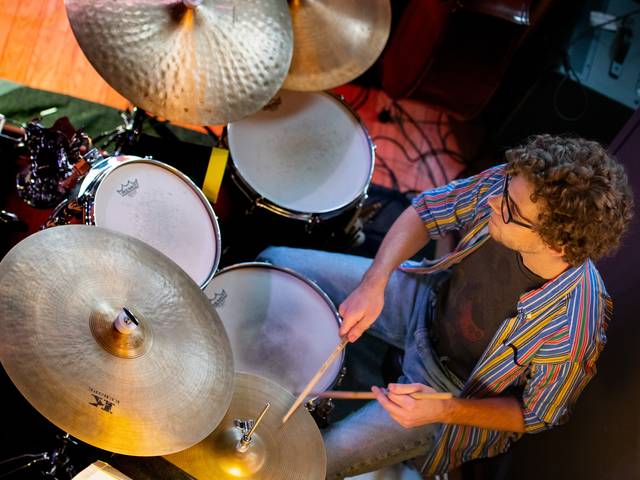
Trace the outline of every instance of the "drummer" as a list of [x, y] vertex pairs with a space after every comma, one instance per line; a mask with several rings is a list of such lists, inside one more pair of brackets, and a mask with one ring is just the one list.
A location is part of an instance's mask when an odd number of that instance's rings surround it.
[[[566, 422], [582, 390], [595, 374], [595, 363], [605, 343], [605, 330], [612, 313], [612, 303], [593, 261], [615, 250], [632, 217], [633, 197], [623, 167], [597, 143], [580, 138], [539, 135], [506, 152], [506, 163], [481, 173], [419, 194], [390, 228], [374, 260], [341, 254], [277, 247], [268, 248], [259, 259], [296, 270], [317, 282], [338, 306], [344, 320], [340, 332], [354, 343], [365, 331], [405, 351], [402, 376], [385, 391], [372, 387], [377, 399], [326, 429], [323, 434], [328, 458], [327, 479], [351, 476], [417, 457], [421, 460], [415, 463], [427, 475], [442, 474], [469, 460], [501, 454], [525, 433], [537, 433]], [[428, 242], [456, 230], [463, 237], [452, 253], [435, 261], [406, 261]], [[452, 391], [456, 396], [450, 400], [413, 399], [412, 392]]]

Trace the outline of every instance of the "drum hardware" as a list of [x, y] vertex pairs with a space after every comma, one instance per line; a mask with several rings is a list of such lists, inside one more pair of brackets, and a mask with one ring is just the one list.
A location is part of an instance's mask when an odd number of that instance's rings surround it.
[[94, 140], [94, 144], [102, 143], [101, 150], [105, 150], [113, 143], [112, 155], [117, 156], [121, 154], [123, 150], [128, 148], [139, 141], [144, 121], [149, 118], [145, 111], [134, 106], [131, 110], [127, 110], [120, 112], [123, 124], [110, 131], [99, 134]]
[[[226, 413], [232, 396], [233, 364], [229, 340], [220, 319], [201, 290], [185, 272], [159, 252], [137, 239], [96, 226], [66, 225], [37, 232], [19, 243], [0, 261], [0, 360], [10, 378], [29, 403], [57, 427], [83, 442], [113, 452], [139, 456], [163, 455], [186, 449], [200, 441], [212, 432]], [[73, 294], [69, 294], [68, 285], [74, 285]], [[35, 294], [25, 297], [25, 290]]]
[[44, 229], [74, 223], [75, 220], [83, 217], [84, 208], [83, 204], [77, 200], [65, 199], [56, 206], [47, 220], [42, 227]]
[[3, 210], [0, 210], [0, 228], [3, 231], [15, 231], [24, 232], [28, 230], [27, 225], [14, 213]]
[[[235, 381], [235, 390], [227, 414], [213, 433], [196, 445], [184, 451], [165, 456], [167, 460], [200, 480], [218, 480], [243, 478], [260, 479], [320, 480], [326, 477], [326, 456], [320, 431], [309, 414], [303, 410], [297, 411], [285, 425], [281, 425], [280, 420], [294, 396], [277, 383], [258, 376], [245, 373], [237, 373]], [[247, 433], [250, 439], [245, 447], [242, 442]], [[244, 420], [258, 418], [255, 422]]]
[[74, 34], [83, 52], [102, 77], [116, 90], [138, 107], [169, 120], [198, 125], [217, 125], [240, 119], [257, 111], [273, 97], [281, 86], [289, 69], [292, 53], [292, 34], [290, 14], [285, 0], [257, 0], [241, 2], [210, 2], [165, 0], [154, 2], [121, 2], [86, 0], [65, 0], [66, 11]]
[[22, 143], [24, 139], [25, 132], [24, 128], [25, 124], [8, 118], [4, 115], [0, 113], [0, 137], [13, 142], [18, 143]]
[[339, 356], [343, 355], [343, 351], [349, 341], [345, 336], [331, 353], [329, 356], [310, 380], [309, 380], [285, 415], [282, 419], [283, 425], [288, 420], [298, 407], [302, 404], [305, 399], [322, 378], [327, 370], [332, 366], [335, 361]]
[[78, 442], [73, 438], [67, 434], [58, 434], [56, 437], [57, 441], [57, 445], [48, 451], [35, 454], [24, 454], [11, 458], [0, 461], [0, 466], [9, 465], [18, 461], [23, 461], [22, 465], [16, 466], [10, 470], [0, 474], [0, 478], [6, 478], [25, 471], [37, 471], [40, 477], [49, 478], [56, 480], [63, 480], [71, 479], [77, 471], [76, 467], [73, 465], [71, 456], [69, 451], [70, 447], [78, 446]]
[[[320, 428], [325, 428], [330, 424], [329, 417], [333, 412], [335, 405], [331, 397], [311, 395], [314, 397], [306, 401], [305, 407], [310, 413]], [[343, 366], [332, 388], [337, 388], [341, 387], [347, 372], [346, 366]]]
[[289, 0], [293, 32], [293, 56], [290, 69], [282, 87], [288, 90], [307, 91], [316, 91], [327, 90], [349, 82], [363, 73], [374, 63], [381, 53], [389, 36], [391, 24], [391, 8], [389, 0], [378, 0], [363, 2], [356, 0], [325, 0], [312, 2], [295, 0]]
[[71, 147], [66, 136], [55, 128], [47, 129], [33, 120], [25, 126], [25, 137], [24, 144], [27, 149], [30, 162], [28, 166], [16, 175], [16, 185], [18, 196], [29, 205], [38, 208], [48, 208], [56, 205], [64, 196], [66, 192], [60, 184], [71, 175], [76, 159], [72, 157]]

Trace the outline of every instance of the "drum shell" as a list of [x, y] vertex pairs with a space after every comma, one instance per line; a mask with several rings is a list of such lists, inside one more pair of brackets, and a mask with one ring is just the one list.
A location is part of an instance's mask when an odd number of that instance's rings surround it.
[[[234, 125], [228, 125], [222, 138], [230, 152], [230, 160], [227, 164], [223, 186], [228, 191], [235, 217], [240, 217], [252, 227], [259, 230], [262, 236], [268, 236], [268, 243], [325, 248], [348, 246], [352, 243], [356, 221], [360, 210], [367, 197], [367, 192], [373, 172], [375, 147], [362, 120], [340, 97], [327, 92], [306, 93], [280, 92], [283, 99], [293, 104], [296, 97], [291, 98], [292, 95], [304, 96], [315, 96], [317, 103], [331, 106], [332, 114], [338, 111], [339, 121], [348, 125], [352, 136], [358, 138], [357, 154], [362, 158], [352, 159], [359, 164], [366, 181], [355, 179], [360, 189], [358, 194], [339, 199], [330, 207], [320, 207], [305, 212], [268, 197], [270, 192], [262, 193], [242, 173], [247, 154], [246, 149], [238, 148], [242, 154], [241, 158], [237, 158], [234, 143], [230, 141], [229, 129]], [[256, 124], [245, 127], [245, 132], [258, 129], [263, 124], [268, 133], [278, 128], [269, 123], [268, 113], [266, 119], [260, 117]], [[337, 150], [327, 149], [332, 153], [341, 154], [340, 148], [353, 148], [340, 144]], [[331, 138], [321, 130], [320, 140], [329, 142]], [[283, 113], [281, 117], [276, 116], [277, 121], [293, 121]], [[293, 159], [278, 160], [278, 153], [273, 151], [274, 159], [284, 164]], [[313, 102], [309, 102], [312, 106], [308, 114], [313, 119]], [[240, 140], [246, 133], [236, 133]], [[303, 140], [299, 143], [304, 146], [309, 142]], [[308, 135], [313, 136], [316, 132], [310, 131]], [[284, 140], [292, 140], [285, 135]], [[264, 149], [268, 151], [268, 145], [264, 145]], [[311, 157], [318, 152], [310, 152]], [[242, 143], [235, 140], [236, 146]]]
[[[184, 174], [170, 165], [151, 159], [132, 156], [118, 156], [103, 159], [95, 163], [89, 172], [84, 178], [76, 192], [70, 198], [65, 200], [55, 208], [45, 227], [49, 227], [73, 223], [83, 223], [89, 225], [96, 225], [96, 195], [101, 184], [115, 169], [133, 163], [150, 165], [161, 168], [175, 176], [189, 187], [201, 202], [211, 223], [215, 253], [210, 271], [204, 280], [199, 283], [201, 288], [205, 287], [213, 277], [219, 265], [221, 253], [221, 236], [216, 215], [207, 199], [198, 187]], [[184, 269], [184, 265], [179, 265]]]

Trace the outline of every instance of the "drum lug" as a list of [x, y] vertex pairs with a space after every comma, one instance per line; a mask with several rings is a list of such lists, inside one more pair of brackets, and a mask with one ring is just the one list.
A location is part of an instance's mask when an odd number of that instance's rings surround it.
[[83, 213], [83, 206], [76, 200], [65, 199], [55, 208], [45, 223], [40, 227], [43, 229], [64, 225], [72, 223], [72, 220], [81, 218]]
[[97, 148], [93, 148], [86, 153], [81, 157], [92, 167], [101, 162], [105, 159], [101, 153]]
[[305, 226], [305, 232], [308, 234], [312, 234], [314, 229], [321, 221], [320, 217], [314, 214], [309, 217]]
[[329, 424], [329, 418], [335, 406], [333, 400], [330, 398], [321, 399], [311, 400], [306, 403], [305, 406], [316, 422], [317, 425], [321, 428], [326, 428]]
[[347, 371], [347, 370], [346, 366], [343, 366], [340, 371], [335, 383], [335, 387], [340, 387], [346, 375]]

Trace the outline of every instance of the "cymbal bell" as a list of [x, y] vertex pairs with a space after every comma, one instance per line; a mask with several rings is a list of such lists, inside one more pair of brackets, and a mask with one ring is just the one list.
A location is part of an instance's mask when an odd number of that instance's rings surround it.
[[[247, 478], [258, 480], [324, 480], [326, 473], [326, 455], [320, 431], [309, 413], [304, 409], [298, 409], [284, 425], [280, 421], [295, 399], [293, 395], [276, 383], [263, 377], [245, 373], [237, 373], [235, 381], [235, 389], [229, 410], [214, 432], [201, 442], [187, 450], [166, 456], [167, 460], [200, 480], [210, 479], [215, 480]], [[239, 447], [244, 432], [238, 425], [249, 420], [254, 420], [264, 411], [263, 419], [257, 424], [246, 451]], [[266, 402], [270, 404], [268, 409], [264, 412]]]
[[207, 0], [65, 0], [68, 18], [79, 45], [96, 70], [111, 86], [134, 104], [154, 114], [173, 121], [204, 125], [229, 123], [256, 112], [274, 96], [281, 86], [290, 64], [292, 53], [292, 35], [290, 15], [285, 0], [245, 0], [241, 1]]
[[389, 0], [289, 0], [293, 29], [293, 56], [288, 74], [282, 88], [300, 91], [317, 91], [330, 89], [349, 82], [365, 72], [380, 55], [389, 37], [391, 22], [391, 8]]
[[189, 276], [163, 254], [137, 239], [98, 227], [79, 225], [67, 225], [44, 230], [29, 236], [13, 248], [0, 263], [0, 361], [17, 388], [38, 411], [59, 428], [82, 441], [108, 451], [137, 456], [161, 455], [185, 449], [200, 441], [213, 431], [225, 414], [232, 397], [233, 368], [230, 344], [222, 323], [206, 297]]

